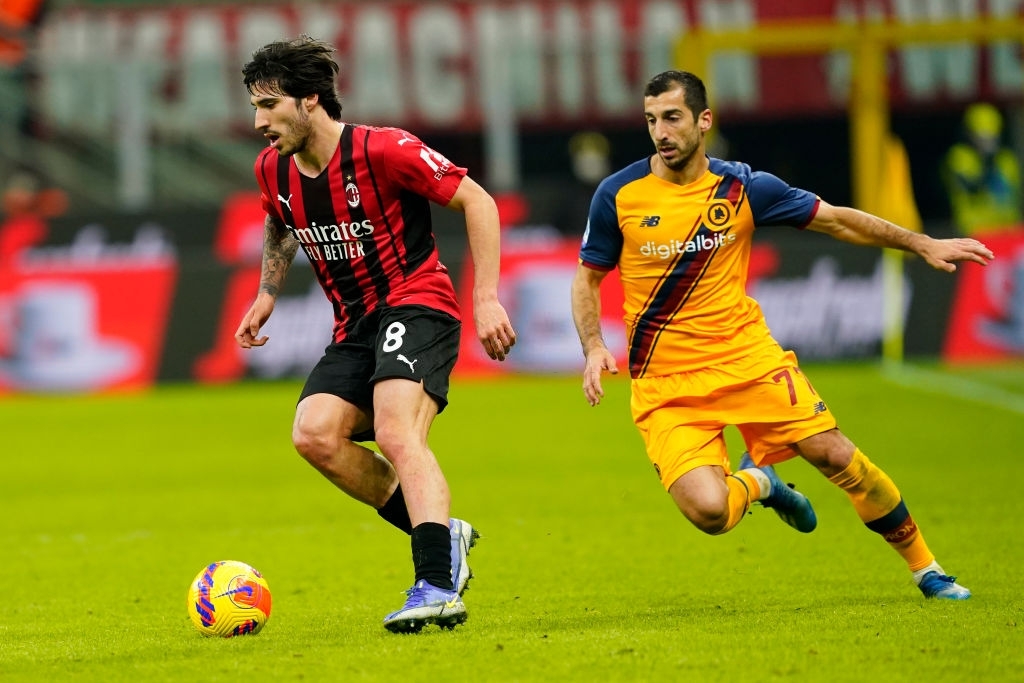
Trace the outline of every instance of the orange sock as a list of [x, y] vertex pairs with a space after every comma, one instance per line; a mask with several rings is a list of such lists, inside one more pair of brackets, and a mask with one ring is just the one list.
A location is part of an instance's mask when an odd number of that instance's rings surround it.
[[726, 477], [726, 483], [729, 489], [728, 501], [729, 511], [728, 521], [723, 529], [715, 535], [727, 532], [738, 524], [749, 509], [751, 502], [760, 499], [760, 487], [756, 479], [748, 472], [742, 470]]
[[870, 461], [858, 448], [846, 469], [829, 479], [847, 493], [858, 515], [869, 529], [883, 536], [887, 543], [903, 557], [912, 572], [930, 565], [935, 559], [924, 540], [923, 536], [907, 509], [897, 488], [888, 475]]

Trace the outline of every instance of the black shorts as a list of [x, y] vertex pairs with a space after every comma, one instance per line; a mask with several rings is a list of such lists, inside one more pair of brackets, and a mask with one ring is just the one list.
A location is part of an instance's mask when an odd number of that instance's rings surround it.
[[[313, 394], [324, 393], [335, 395], [371, 414], [373, 406], [373, 385], [381, 379], [404, 378], [423, 384], [425, 392], [437, 402], [439, 414], [446, 407], [450, 376], [458, 357], [461, 323], [450, 315], [424, 306], [410, 305], [380, 308], [358, 321], [350, 334], [341, 343], [333, 343], [325, 349], [324, 355], [310, 373], [300, 395], [299, 401]], [[352, 437], [355, 441], [372, 440], [372, 434], [361, 433]]]

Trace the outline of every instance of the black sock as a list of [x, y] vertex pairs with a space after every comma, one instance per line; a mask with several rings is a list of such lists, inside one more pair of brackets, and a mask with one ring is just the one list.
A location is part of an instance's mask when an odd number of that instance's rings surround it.
[[394, 526], [408, 534], [412, 534], [412, 526], [400, 484], [385, 504], [377, 510], [378, 515]]
[[452, 576], [450, 531], [447, 525], [429, 522], [415, 526], [411, 534], [411, 542], [416, 581], [424, 580], [436, 587], [447, 590], [453, 590]]

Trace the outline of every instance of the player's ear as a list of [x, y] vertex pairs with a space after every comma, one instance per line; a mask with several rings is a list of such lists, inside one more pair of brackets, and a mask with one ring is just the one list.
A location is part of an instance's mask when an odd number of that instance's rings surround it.
[[702, 133], [707, 133], [710, 129], [712, 127], [713, 119], [712, 113], [710, 109], [704, 109], [698, 117], [698, 122], [699, 128]]
[[303, 98], [303, 102], [307, 112], [311, 112], [316, 106], [319, 102], [319, 95], [315, 93]]

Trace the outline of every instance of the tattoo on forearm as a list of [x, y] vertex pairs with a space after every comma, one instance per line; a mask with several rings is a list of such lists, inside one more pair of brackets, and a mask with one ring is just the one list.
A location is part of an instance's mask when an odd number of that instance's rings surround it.
[[275, 297], [279, 294], [298, 248], [299, 243], [292, 235], [288, 233], [284, 225], [278, 221], [268, 217], [265, 224], [265, 229], [261, 276], [259, 291], [267, 293]]

